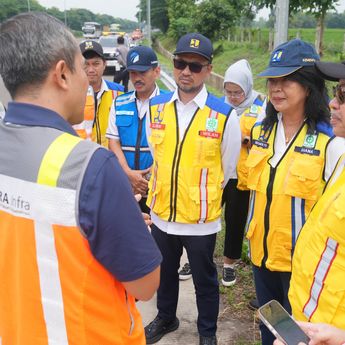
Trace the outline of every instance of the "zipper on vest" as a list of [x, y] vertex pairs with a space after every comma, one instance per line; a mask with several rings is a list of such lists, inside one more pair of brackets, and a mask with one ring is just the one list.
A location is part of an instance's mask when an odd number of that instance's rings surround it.
[[101, 144], [101, 136], [100, 129], [99, 120], [98, 111], [96, 114], [94, 125], [96, 127], [96, 131], [97, 143], [100, 144]]
[[[178, 176], [179, 166], [181, 158], [183, 146], [184, 143], [189, 130], [194, 119], [199, 109], [200, 108], [197, 108], [189, 124], [186, 129], [182, 140], [180, 144], [179, 141], [179, 134], [177, 114], [176, 107], [176, 102], [175, 105], [175, 109], [177, 129], [177, 138], [178, 140], [174, 157], [174, 166], [172, 172], [172, 187], [174, 182], [174, 188], [172, 188], [172, 189], [173, 193], [170, 195], [174, 197], [172, 197], [170, 206], [171, 208], [171, 213], [169, 219], [169, 221], [171, 221], [175, 222], [176, 220], [177, 198], [178, 188]], [[176, 157], [178, 157], [177, 159], [176, 161]], [[175, 174], [175, 178], [173, 178], [174, 176]]]
[[266, 205], [264, 215], [264, 237], [263, 242], [264, 252], [264, 256], [262, 260], [261, 266], [262, 266], [266, 267], [266, 263], [268, 256], [268, 252], [267, 239], [269, 231], [270, 224], [269, 219], [270, 221], [270, 208], [272, 201], [273, 188], [276, 171], [276, 168], [270, 167], [270, 173], [269, 182], [267, 186], [266, 193]]
[[137, 137], [135, 149], [135, 153], [134, 164], [135, 170], [140, 170], [140, 145], [142, 132], [142, 128], [143, 118], [141, 119], [139, 119], [139, 125], [137, 135]]
[[[175, 151], [173, 159], [173, 163], [171, 175], [171, 179], [170, 198], [170, 213], [168, 221], [171, 222], [174, 216], [174, 212], [175, 212], [173, 205], [174, 198], [176, 198], [176, 193], [174, 193], [174, 182], [175, 168], [177, 172], [176, 161], [176, 160], [179, 150], [180, 143], [179, 142], [179, 129], [177, 111], [176, 106], [176, 102], [174, 102], [174, 106], [176, 122], [176, 144]], [[177, 173], [176, 176], [177, 178]]]

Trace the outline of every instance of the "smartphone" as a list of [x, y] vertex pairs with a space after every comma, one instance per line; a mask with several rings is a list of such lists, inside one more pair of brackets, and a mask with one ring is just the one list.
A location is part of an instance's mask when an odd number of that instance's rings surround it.
[[258, 309], [259, 316], [261, 320], [268, 328], [273, 334], [277, 338], [283, 342], [288, 345], [297, 345], [301, 342], [307, 344], [309, 343], [310, 339], [282, 306], [277, 300], [272, 300]]

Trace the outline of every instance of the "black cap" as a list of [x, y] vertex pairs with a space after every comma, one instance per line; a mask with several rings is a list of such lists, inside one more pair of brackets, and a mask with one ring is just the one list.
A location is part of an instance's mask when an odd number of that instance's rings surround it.
[[200, 55], [206, 58], [207, 60], [212, 61], [213, 55], [213, 47], [211, 41], [206, 37], [199, 33], [188, 33], [180, 38], [177, 43], [176, 49], [174, 55], [182, 54], [187, 53], [191, 53]]
[[289, 75], [306, 66], [313, 66], [316, 61], [320, 59], [319, 56], [312, 45], [299, 39], [294, 39], [284, 43], [275, 48], [271, 55], [269, 64], [267, 68], [262, 72], [258, 75], [259, 77], [274, 78], [283, 77]]
[[136, 71], [143, 72], [158, 66], [158, 60], [157, 56], [153, 50], [153, 49], [147, 46], [137, 46], [131, 49], [130, 49], [127, 55], [127, 71]]
[[82, 55], [86, 58], [88, 57], [88, 53], [91, 52], [95, 53], [103, 59], [104, 59], [103, 49], [101, 45], [97, 42], [92, 40], [89, 40], [85, 41], [80, 44], [80, 48]]
[[326, 62], [316, 62], [315, 65], [316, 69], [323, 78], [328, 80], [335, 81], [339, 81], [339, 79], [345, 79], [345, 61], [344, 61], [340, 63]]

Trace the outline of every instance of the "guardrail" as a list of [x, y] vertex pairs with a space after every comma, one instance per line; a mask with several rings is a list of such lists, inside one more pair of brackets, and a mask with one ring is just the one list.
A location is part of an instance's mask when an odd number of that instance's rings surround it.
[[171, 91], [175, 90], [177, 86], [173, 78], [169, 75], [161, 68], [160, 77], [160, 79], [167, 88]]

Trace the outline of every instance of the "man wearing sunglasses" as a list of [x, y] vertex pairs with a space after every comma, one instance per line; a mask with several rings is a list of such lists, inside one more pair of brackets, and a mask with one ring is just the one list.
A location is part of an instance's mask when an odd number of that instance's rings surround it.
[[147, 344], [153, 344], [167, 333], [176, 330], [180, 324], [176, 316], [179, 287], [178, 271], [183, 247], [186, 249], [195, 287], [198, 312], [197, 326], [201, 345], [217, 345], [216, 333], [219, 304], [219, 290], [216, 266], [213, 261], [213, 255], [217, 232], [221, 230], [221, 206], [222, 190], [236, 166], [239, 153], [241, 136], [235, 110], [208, 93], [204, 84], [212, 69], [213, 48], [209, 39], [198, 33], [191, 33], [180, 38], [174, 53], [174, 77], [178, 88], [174, 92], [153, 98], [150, 103], [150, 115], [147, 119], [147, 132], [154, 159], [147, 204], [151, 209], [151, 215], [153, 222], [152, 233], [163, 255], [163, 262], [161, 272], [161, 282], [157, 297], [158, 315], [145, 329]]
[[[294, 254], [289, 296], [293, 314], [296, 319], [302, 321], [309, 321], [315, 323], [324, 322], [345, 330], [345, 299], [343, 279], [345, 274], [345, 153], [340, 158], [325, 188], [324, 193], [312, 210], [299, 236]], [[333, 127], [334, 134], [339, 137], [345, 138], [345, 61], [341, 63], [317, 62], [316, 69], [326, 80], [338, 81], [333, 98], [330, 103], [331, 113], [331, 123]], [[345, 152], [345, 139], [338, 145], [342, 145]]]

